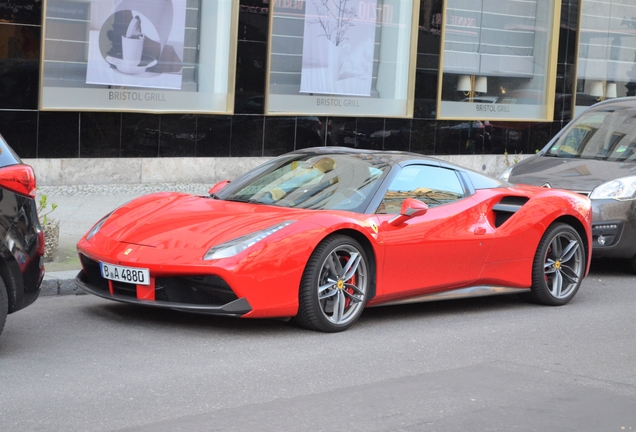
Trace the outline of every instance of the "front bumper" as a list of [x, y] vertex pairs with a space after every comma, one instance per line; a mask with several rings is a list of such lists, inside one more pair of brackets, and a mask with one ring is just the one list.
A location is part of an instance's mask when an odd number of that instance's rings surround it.
[[592, 234], [593, 238], [593, 256], [598, 257], [631, 258], [636, 255], [636, 201], [619, 201], [611, 199], [592, 200], [593, 214]]
[[149, 287], [110, 281], [101, 277], [97, 263], [82, 256], [84, 270], [80, 271], [76, 278], [76, 282], [80, 288], [90, 293], [106, 299], [133, 304], [156, 307], [167, 308], [175, 310], [207, 314], [233, 316], [240, 317], [252, 311], [250, 304], [245, 298], [238, 298], [232, 293], [225, 292], [219, 293], [215, 287], [205, 283], [205, 277], [199, 277], [165, 278], [153, 281], [150, 291], [152, 295], [148, 297]]

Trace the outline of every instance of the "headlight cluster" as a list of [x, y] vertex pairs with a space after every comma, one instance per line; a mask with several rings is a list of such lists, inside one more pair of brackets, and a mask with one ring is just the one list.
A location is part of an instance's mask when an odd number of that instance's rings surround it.
[[267, 237], [295, 222], [295, 220], [289, 220], [262, 230], [240, 237], [210, 248], [204, 257], [204, 260], [211, 260], [231, 257], [241, 252]]
[[509, 180], [510, 175], [513, 168], [513, 166], [512, 166], [510, 167], [509, 167], [505, 170], [499, 175], [499, 180], [503, 181], [508, 182]]
[[602, 184], [595, 188], [590, 195], [590, 199], [613, 199], [621, 201], [624, 200], [631, 200], [636, 198], [636, 176], [631, 176], [613, 180]]
[[98, 223], [93, 226], [87, 234], [86, 236], [86, 240], [90, 240], [101, 228], [106, 221], [112, 213], [112, 212], [102, 218]]

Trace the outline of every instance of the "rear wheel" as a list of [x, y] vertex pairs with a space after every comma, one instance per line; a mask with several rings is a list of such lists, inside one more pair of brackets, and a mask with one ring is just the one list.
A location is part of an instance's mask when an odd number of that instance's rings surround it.
[[347, 329], [359, 318], [366, 304], [369, 289], [370, 277], [369, 266], [366, 254], [360, 244], [352, 238], [342, 235], [335, 235], [324, 240], [313, 252], [308, 262], [301, 281], [299, 296], [299, 310], [295, 320], [301, 325], [310, 329], [326, 332], [339, 332]]
[[548, 228], [540, 242], [534, 259], [530, 299], [541, 304], [552, 305], [563, 305], [570, 301], [577, 292], [584, 277], [586, 263], [584, 245], [577, 231], [569, 225], [562, 223], [557, 223]]
[[5, 324], [7, 316], [8, 310], [8, 302], [7, 291], [4, 283], [0, 277], [0, 334], [1, 334]]

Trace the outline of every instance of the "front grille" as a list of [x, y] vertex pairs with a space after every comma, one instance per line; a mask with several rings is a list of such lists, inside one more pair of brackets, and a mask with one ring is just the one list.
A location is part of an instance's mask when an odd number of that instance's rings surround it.
[[157, 278], [155, 283], [156, 289], [155, 296], [156, 300], [166, 301], [175, 303], [205, 305], [214, 306], [221, 306], [239, 298], [236, 295], [222, 278], [214, 275], [207, 276], [172, 277], [168, 278]]
[[94, 288], [108, 293], [109, 291], [108, 281], [101, 276], [100, 267], [98, 262], [94, 261], [83, 255], [80, 255], [80, 259], [85, 272], [88, 284]]
[[[206, 276], [193, 276], [158, 278], [155, 281], [155, 300], [174, 303], [216, 306], [222, 306], [233, 301], [239, 299], [226, 282], [218, 276], [214, 275]], [[99, 263], [81, 254], [80, 257], [88, 283], [95, 289], [109, 293], [108, 280], [101, 276]], [[113, 291], [115, 295], [137, 298], [136, 285], [116, 281], [112, 281]]]
[[112, 281], [113, 289], [113, 293], [117, 295], [127, 296], [128, 297], [137, 298], [137, 292], [136, 285], [117, 281]]
[[[110, 292], [109, 287], [108, 280], [102, 277], [101, 275], [99, 263], [81, 254], [80, 259], [82, 264], [87, 278], [87, 281], [92, 287], [104, 292], [108, 293]], [[113, 289], [114, 294], [136, 298], [136, 285], [117, 281], [112, 281]]]

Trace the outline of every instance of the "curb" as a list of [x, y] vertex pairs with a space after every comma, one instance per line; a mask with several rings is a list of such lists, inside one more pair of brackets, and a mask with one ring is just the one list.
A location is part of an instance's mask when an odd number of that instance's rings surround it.
[[45, 296], [74, 295], [84, 295], [87, 293], [80, 289], [75, 282], [75, 278], [79, 272], [79, 270], [70, 270], [68, 271], [61, 271], [45, 273], [44, 278], [40, 287], [40, 297]]

